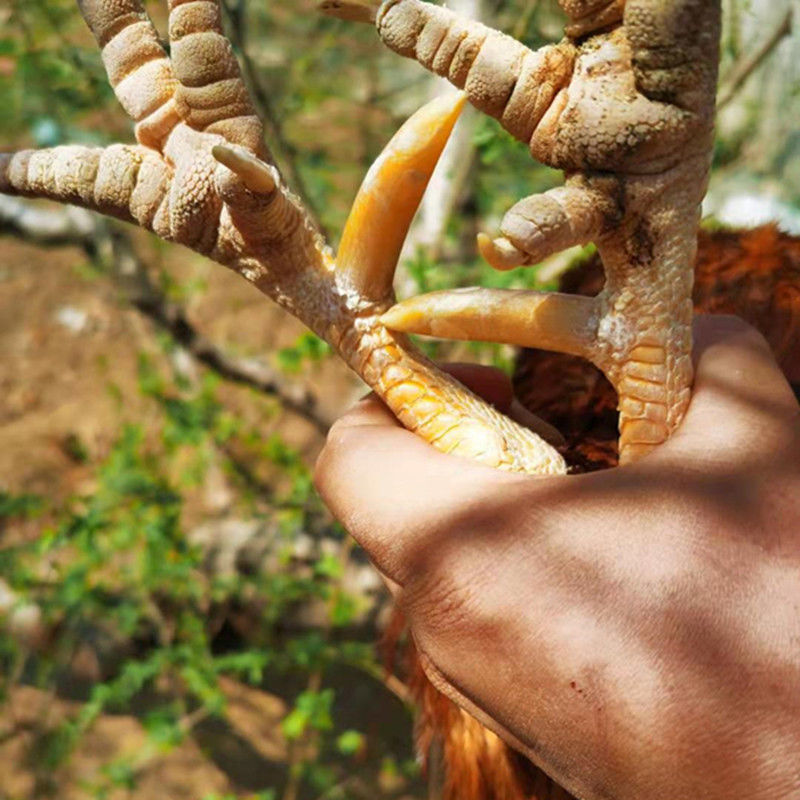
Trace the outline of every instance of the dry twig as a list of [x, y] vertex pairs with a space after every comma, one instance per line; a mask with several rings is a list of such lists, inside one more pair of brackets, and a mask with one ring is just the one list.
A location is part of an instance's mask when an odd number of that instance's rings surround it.
[[793, 13], [791, 8], [789, 8], [771, 33], [757, 49], [747, 54], [733, 66], [720, 90], [717, 105], [718, 110], [729, 104], [749, 78], [759, 67], [782, 41], [786, 37], [791, 34]]
[[14, 197], [0, 196], [0, 232], [12, 233], [22, 239], [41, 246], [75, 245], [82, 248], [94, 263], [102, 267], [123, 290], [128, 301], [160, 328], [165, 331], [197, 361], [226, 379], [275, 397], [285, 409], [297, 414], [309, 422], [321, 433], [327, 432], [331, 422], [319, 412], [315, 395], [304, 385], [290, 381], [261, 359], [237, 357], [218, 347], [201, 334], [191, 322], [182, 306], [168, 299], [151, 278], [146, 267], [136, 253], [129, 237], [94, 214], [78, 208], [42, 209]]

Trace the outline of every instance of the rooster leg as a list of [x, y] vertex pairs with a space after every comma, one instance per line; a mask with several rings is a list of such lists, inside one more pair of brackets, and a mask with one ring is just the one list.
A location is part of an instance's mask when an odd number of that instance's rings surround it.
[[620, 425], [620, 463], [629, 463], [645, 455], [667, 439], [680, 423], [688, 406], [692, 385], [691, 337], [693, 312], [692, 293], [701, 197], [690, 178], [703, 177], [709, 166], [705, 158], [689, 159], [676, 170], [671, 188], [665, 190], [662, 183], [651, 205], [640, 198], [652, 191], [653, 179], [648, 176], [626, 180], [628, 195], [640, 195], [639, 204], [648, 206], [648, 213], [641, 217], [630, 217], [619, 229], [598, 241], [598, 249], [606, 269], [606, 286], [597, 299], [600, 310], [594, 361], [606, 374], [619, 395]]
[[394, 330], [451, 338], [492, 341], [569, 353], [589, 359], [605, 373], [619, 394], [621, 463], [629, 463], [645, 455], [667, 439], [683, 418], [690, 399], [692, 377], [691, 346], [693, 267], [695, 257], [700, 194], [688, 177], [702, 179], [709, 165], [704, 157], [688, 160], [673, 172], [671, 187], [665, 187], [663, 177], [625, 178], [623, 202], [648, 211], [642, 216], [629, 216], [618, 228], [598, 238], [597, 242], [607, 275], [606, 286], [597, 298], [544, 293], [473, 289], [434, 293], [402, 302], [383, 315], [382, 321]]

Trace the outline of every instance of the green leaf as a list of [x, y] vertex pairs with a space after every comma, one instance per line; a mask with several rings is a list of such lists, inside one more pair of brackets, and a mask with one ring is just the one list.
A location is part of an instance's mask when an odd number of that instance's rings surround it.
[[0, 519], [16, 517], [27, 518], [35, 517], [43, 508], [43, 498], [33, 494], [27, 494], [13, 495], [4, 491], [0, 490]]
[[163, 379], [157, 371], [150, 357], [143, 353], [140, 353], [138, 359], [138, 372], [139, 390], [143, 395], [155, 397], [163, 394], [165, 388], [165, 384]]
[[365, 738], [360, 732], [353, 730], [347, 730], [338, 736], [336, 742], [336, 746], [339, 752], [345, 755], [351, 756], [356, 754], [364, 748], [365, 742]]
[[113, 785], [125, 789], [132, 790], [136, 788], [136, 771], [132, 763], [127, 760], [120, 759], [111, 762], [103, 767], [102, 771], [108, 778]]
[[335, 695], [334, 689], [326, 689], [319, 692], [305, 691], [298, 696], [295, 707], [282, 722], [282, 729], [286, 737], [290, 739], [297, 739], [309, 728], [319, 731], [327, 731], [333, 729], [333, 722], [331, 710]]
[[343, 565], [341, 559], [335, 555], [330, 553], [326, 553], [315, 563], [314, 570], [316, 575], [336, 579], [341, 578], [343, 571]]
[[168, 709], [158, 709], [146, 715], [143, 722], [148, 738], [162, 750], [168, 750], [180, 744], [186, 736], [176, 715]]
[[279, 366], [283, 371], [294, 374], [299, 372], [308, 363], [315, 363], [320, 361], [331, 353], [330, 346], [314, 334], [310, 332], [303, 332], [293, 346], [279, 350], [276, 355]]
[[285, 737], [290, 740], [295, 740], [299, 738], [304, 734], [309, 722], [309, 716], [307, 712], [299, 708], [295, 708], [285, 717], [281, 724], [282, 731]]
[[358, 607], [359, 603], [357, 598], [343, 591], [336, 591], [333, 595], [332, 602], [330, 607], [329, 616], [331, 623], [334, 627], [343, 627], [353, 622], [358, 613]]

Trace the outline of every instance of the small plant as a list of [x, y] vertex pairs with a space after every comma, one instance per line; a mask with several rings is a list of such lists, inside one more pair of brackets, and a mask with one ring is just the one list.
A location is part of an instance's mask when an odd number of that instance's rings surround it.
[[[67, 765], [97, 721], [106, 714], [133, 714], [139, 721], [147, 743], [134, 754], [118, 753], [83, 781], [86, 797], [104, 798], [119, 790], [134, 791], [144, 771], [182, 745], [206, 719], [228, 720], [228, 700], [221, 680], [233, 680], [257, 690], [284, 675], [297, 685], [280, 729], [289, 749], [286, 785], [310, 785], [318, 793], [335, 787], [345, 776], [346, 764], [365, 750], [363, 735], [337, 722], [336, 691], [326, 684], [331, 670], [355, 669], [369, 682], [383, 679], [371, 645], [341, 636], [361, 606], [341, 583], [351, 549], [340, 530], [324, 516], [302, 457], [276, 435], [265, 438], [235, 421], [217, 395], [218, 381], [204, 378], [197, 387], [164, 374], [155, 360], [140, 358], [139, 388], [158, 414], [155, 428], [128, 423], [104, 460], [94, 465], [95, 487], [91, 494], [74, 496], [58, 509], [31, 495], [0, 494], [0, 520], [7, 525], [41, 517], [43, 525], [34, 539], [0, 550], [0, 571], [20, 603], [35, 604], [49, 633], [47, 647], [28, 657], [7, 631], [0, 634], [0, 659], [4, 665], [1, 704], [22, 680], [52, 692], [81, 653], [90, 653], [97, 675], [80, 707], [56, 720], [43, 719], [36, 740], [35, 771], [52, 774]], [[240, 458], [272, 463], [288, 480], [280, 493], [261, 499], [262, 513], [274, 514], [284, 549], [272, 568], [250, 574], [215, 574], [206, 568], [204, 552], [189, 540], [184, 522], [187, 491], [203, 482], [209, 463], [222, 459], [233, 481], [239, 473], [226, 452]], [[334, 541], [342, 542], [338, 554], [324, 552], [305, 569], [293, 568], [290, 545], [297, 533], [321, 528]], [[255, 601], [260, 614], [259, 629], [251, 639], [221, 634], [229, 610], [242, 609]], [[282, 626], [295, 610], [312, 601], [327, 609], [327, 623], [319, 630], [284, 631]], [[264, 800], [281, 796], [285, 786], [265, 786], [262, 792], [246, 796]], [[242, 513], [259, 507], [242, 495]]]

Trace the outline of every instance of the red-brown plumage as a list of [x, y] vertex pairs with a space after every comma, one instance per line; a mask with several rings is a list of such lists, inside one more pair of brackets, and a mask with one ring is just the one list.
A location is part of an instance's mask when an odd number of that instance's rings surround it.
[[[694, 300], [697, 313], [736, 314], [756, 326], [769, 341], [782, 368], [800, 393], [800, 239], [782, 233], [772, 225], [746, 231], [704, 231], [700, 233]], [[423, 756], [439, 749], [445, 769], [443, 800], [568, 800], [571, 796], [433, 688], [425, 676], [413, 647], [406, 652], [409, 681], [420, 708], [417, 726], [417, 744]], [[516, 394], [528, 409], [557, 427], [566, 438], [566, 454], [576, 472], [608, 468], [617, 464], [617, 425], [616, 396], [610, 384], [595, 367], [579, 358], [527, 349], [518, 356], [514, 377]], [[563, 275], [560, 291], [585, 295], [598, 294], [605, 278], [599, 259], [595, 256]]]

